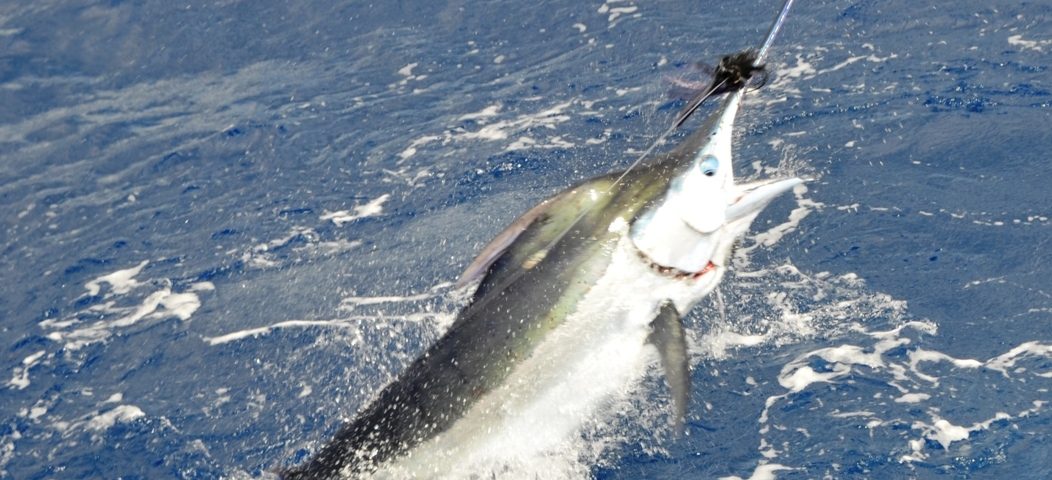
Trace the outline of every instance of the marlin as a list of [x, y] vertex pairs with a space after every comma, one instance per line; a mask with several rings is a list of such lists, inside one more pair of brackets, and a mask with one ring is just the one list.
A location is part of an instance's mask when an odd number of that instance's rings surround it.
[[655, 145], [686, 120], [708, 98], [725, 93], [722, 101], [700, 128], [667, 153], [644, 153], [632, 168], [576, 184], [530, 209], [491, 241], [461, 275], [458, 286], [477, 285], [470, 301], [442, 336], [306, 463], [282, 474], [287, 479], [319, 479], [353, 477], [435, 478], [448, 476], [454, 468], [509, 449], [543, 452], [559, 448], [559, 442], [575, 435], [593, 413], [645, 374], [650, 363], [660, 362], [670, 389], [673, 427], [681, 431], [690, 401], [691, 377], [683, 315], [715, 289], [727, 271], [734, 246], [760, 212], [776, 197], [804, 182], [800, 178], [774, 179], [736, 184], [732, 159], [733, 126], [752, 76], [763, 69], [763, 60], [791, 5], [786, 0], [761, 49], [723, 58], [711, 85], [691, 101]]

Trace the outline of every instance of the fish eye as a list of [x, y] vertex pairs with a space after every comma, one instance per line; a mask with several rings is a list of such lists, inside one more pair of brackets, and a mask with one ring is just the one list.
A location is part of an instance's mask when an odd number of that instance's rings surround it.
[[717, 171], [719, 166], [719, 162], [717, 158], [710, 155], [703, 159], [700, 164], [700, 169], [703, 174], [707, 176], [711, 177], [715, 175]]

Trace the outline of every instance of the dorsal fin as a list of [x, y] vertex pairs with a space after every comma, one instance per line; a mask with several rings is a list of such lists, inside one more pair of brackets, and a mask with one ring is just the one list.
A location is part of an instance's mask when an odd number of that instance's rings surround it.
[[553, 205], [557, 205], [567, 196], [574, 192], [564, 191], [543, 201], [519, 217], [488, 243], [471, 263], [461, 274], [454, 288], [460, 288], [481, 278], [491, 266], [533, 222], [546, 213]]
[[[566, 232], [579, 217], [582, 212], [608, 200], [610, 196], [609, 190], [613, 180], [611, 174], [581, 183], [545, 200], [519, 217], [489, 243], [462, 273], [456, 284], [458, 288], [471, 283], [490, 273], [494, 264], [499, 260], [502, 267], [515, 269], [522, 268], [529, 269], [542, 259], [557, 238]], [[485, 283], [491, 283], [492, 278], [487, 277]]]

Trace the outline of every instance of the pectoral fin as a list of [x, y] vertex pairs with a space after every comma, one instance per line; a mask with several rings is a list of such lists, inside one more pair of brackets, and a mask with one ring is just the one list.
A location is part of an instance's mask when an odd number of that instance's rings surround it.
[[662, 365], [672, 394], [673, 416], [673, 422], [677, 433], [682, 433], [691, 391], [691, 380], [687, 349], [686, 337], [681, 318], [673, 302], [666, 300], [662, 305], [657, 316], [651, 323], [651, 332], [647, 340], [658, 349]]

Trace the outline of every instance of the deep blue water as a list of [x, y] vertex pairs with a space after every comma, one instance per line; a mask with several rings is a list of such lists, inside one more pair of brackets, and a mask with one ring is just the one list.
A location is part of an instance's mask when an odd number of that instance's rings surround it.
[[[0, 478], [202, 478], [252, 476], [301, 461], [429, 343], [458, 305], [445, 289], [481, 246], [519, 213], [574, 182], [628, 165], [670, 122], [680, 104], [667, 96], [670, 78], [693, 78], [692, 64], [759, 43], [779, 5], [773, 2], [346, 2], [8, 2], [0, 5], [0, 247]], [[649, 378], [617, 414], [601, 419], [576, 443], [587, 474], [599, 478], [708, 478], [772, 474], [779, 478], [1046, 478], [1052, 446], [1052, 194], [1051, 4], [1040, 2], [799, 1], [772, 51], [770, 84], [749, 96], [739, 123], [736, 173], [747, 178], [794, 174], [811, 177], [807, 190], [780, 199], [757, 221], [721, 291], [726, 307], [704, 301], [691, 315], [695, 391], [687, 437], [672, 439], [659, 425], [667, 394], [659, 376]]]

